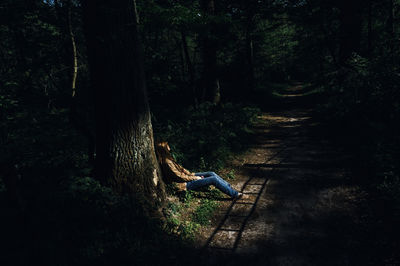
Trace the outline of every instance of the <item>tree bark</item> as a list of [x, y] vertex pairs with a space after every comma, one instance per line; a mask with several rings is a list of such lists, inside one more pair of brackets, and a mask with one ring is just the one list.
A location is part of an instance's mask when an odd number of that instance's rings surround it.
[[154, 151], [153, 133], [147, 97], [142, 52], [138, 38], [137, 23], [137, 14], [135, 10], [135, 2], [131, 0], [118, 1], [94, 0], [83, 1], [84, 11], [85, 32], [87, 44], [92, 86], [95, 100], [96, 144], [95, 176], [103, 183], [111, 186], [118, 193], [134, 193], [138, 199], [141, 199], [153, 206], [159, 205], [165, 199], [164, 185]]

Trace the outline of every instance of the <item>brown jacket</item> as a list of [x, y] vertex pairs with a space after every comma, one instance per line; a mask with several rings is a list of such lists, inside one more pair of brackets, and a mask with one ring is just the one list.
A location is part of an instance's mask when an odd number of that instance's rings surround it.
[[175, 162], [172, 156], [169, 151], [169, 147], [166, 142], [162, 142], [157, 145], [156, 149], [159, 163], [160, 163], [161, 169], [163, 173], [164, 181], [167, 183], [175, 183], [179, 190], [186, 190], [186, 183], [191, 181], [201, 179], [200, 177], [195, 176], [195, 173], [190, 172], [182, 166]]

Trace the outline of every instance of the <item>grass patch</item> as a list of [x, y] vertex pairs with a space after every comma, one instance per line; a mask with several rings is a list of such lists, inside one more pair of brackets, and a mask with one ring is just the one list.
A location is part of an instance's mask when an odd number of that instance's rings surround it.
[[192, 216], [192, 221], [201, 225], [209, 225], [211, 221], [210, 219], [215, 210], [218, 206], [218, 203], [212, 200], [206, 199], [204, 199], [198, 207], [197, 207]]
[[216, 200], [222, 198], [222, 193], [216, 189], [207, 188], [205, 191], [188, 191], [178, 197], [171, 197], [169, 202], [165, 210], [166, 219], [166, 223], [164, 228], [167, 233], [180, 236], [184, 241], [193, 242], [196, 238], [201, 227], [209, 225], [212, 217], [219, 204]]
[[235, 180], [236, 176], [235, 178], [235, 171], [236, 170], [232, 169], [226, 174], [226, 178], [229, 180]]

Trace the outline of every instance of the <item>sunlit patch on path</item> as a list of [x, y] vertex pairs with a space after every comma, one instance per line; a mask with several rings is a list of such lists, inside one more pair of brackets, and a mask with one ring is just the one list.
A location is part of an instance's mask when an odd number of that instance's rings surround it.
[[[244, 184], [241, 191], [244, 195], [243, 197], [232, 202], [223, 218], [206, 243], [205, 248], [218, 249], [234, 252], [236, 251], [238, 247], [247, 223], [254, 211], [263, 191], [267, 185], [269, 180], [275, 172], [273, 167], [269, 172], [268, 176], [263, 175], [255, 176], [251, 176]], [[273, 159], [284, 151], [284, 147], [268, 160], [267, 162]]]

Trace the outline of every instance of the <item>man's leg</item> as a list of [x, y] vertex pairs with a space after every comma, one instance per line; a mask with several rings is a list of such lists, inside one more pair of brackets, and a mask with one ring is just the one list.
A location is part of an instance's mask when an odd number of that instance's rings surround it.
[[220, 180], [220, 182], [221, 182], [230, 187], [232, 186], [226, 181], [214, 172], [210, 172], [213, 173], [213, 177], [214, 176]]
[[205, 177], [205, 178], [188, 182], [186, 184], [186, 188], [189, 190], [196, 190], [202, 187], [206, 186], [213, 185], [214, 181], [213, 180], [212, 181], [213, 177]]
[[209, 172], [205, 172], [195, 173], [196, 176], [204, 176], [205, 178], [208, 177], [214, 177], [218, 178], [220, 182], [224, 184], [226, 186], [232, 187], [231, 186], [227, 181], [226, 181], [214, 172], [210, 171]]
[[238, 192], [231, 187], [230, 184], [225, 181], [221, 178], [216, 175], [212, 176], [203, 178], [203, 179], [188, 182], [186, 186], [188, 190], [195, 190], [205, 186], [213, 185], [226, 194], [233, 198], [238, 196]]
[[238, 192], [234, 189], [232, 187], [230, 184], [217, 175], [215, 174], [212, 178], [216, 179], [215, 180], [215, 182], [213, 185], [215, 186], [223, 192], [233, 198], [237, 197], [238, 196]]

